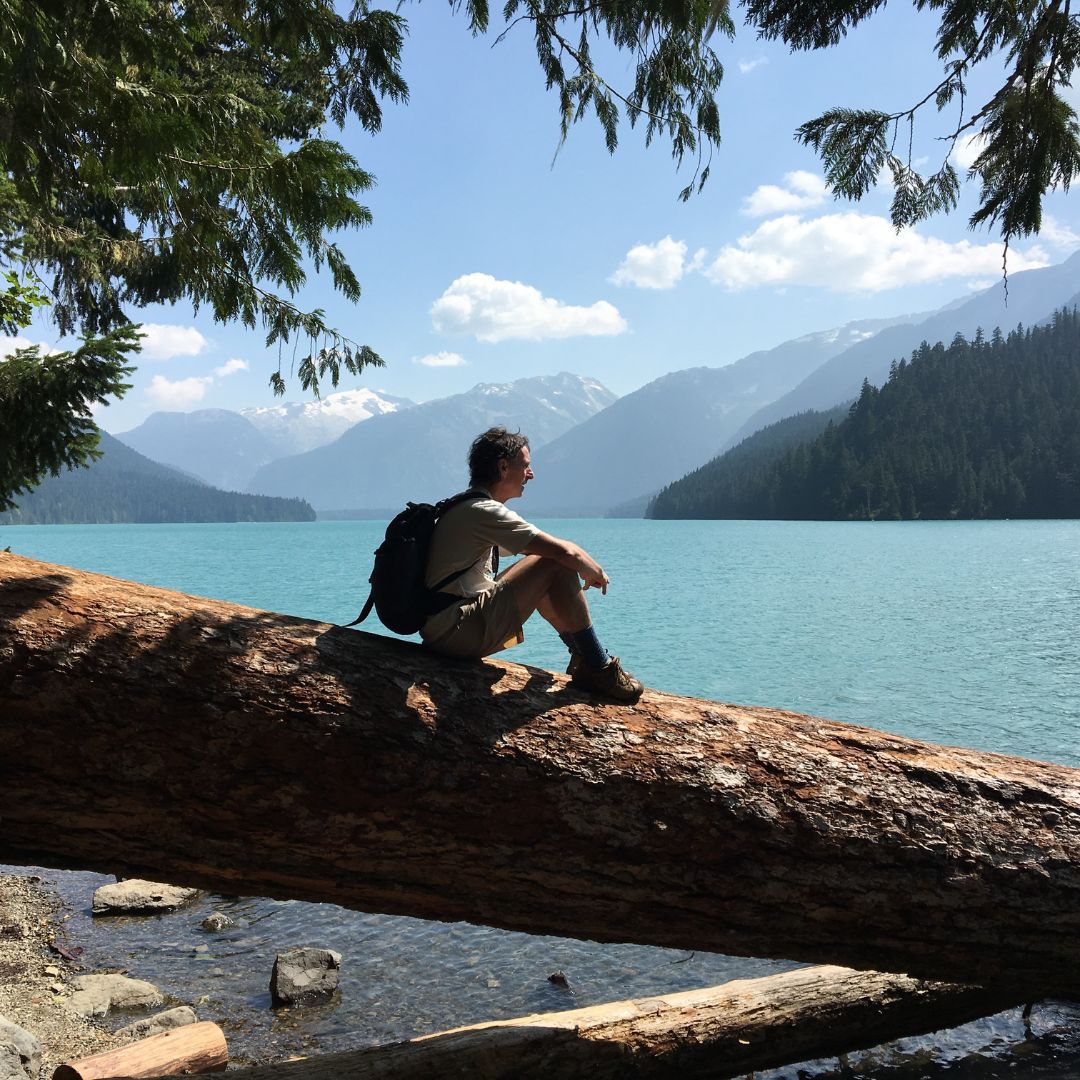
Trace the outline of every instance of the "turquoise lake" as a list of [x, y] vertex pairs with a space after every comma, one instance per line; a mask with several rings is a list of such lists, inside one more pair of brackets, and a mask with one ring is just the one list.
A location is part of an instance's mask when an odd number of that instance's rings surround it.
[[[817, 714], [923, 739], [1080, 766], [1080, 521], [891, 523], [669, 522], [589, 519], [538, 523], [585, 546], [612, 579], [607, 597], [589, 593], [600, 638], [647, 685], [677, 693]], [[236, 1061], [359, 1046], [472, 1022], [703, 985], [782, 969], [785, 964], [627, 946], [607, 946], [349, 912], [328, 906], [214, 897], [173, 916], [95, 924], [87, 916], [90, 891], [107, 880], [97, 875], [45, 873], [72, 907], [68, 936], [86, 949], [88, 966], [125, 966], [187, 1002], [206, 996], [199, 1015], [225, 1024]], [[327, 622], [351, 621], [367, 596], [366, 580], [385, 522], [318, 522], [228, 525], [0, 527], [0, 545], [34, 558]], [[1036, 1007], [1028, 1030], [1014, 1011], [958, 1029], [831, 1061], [756, 1075], [761, 1078], [1074, 1077], [1080, 1074], [1080, 1010], [1056, 1002]], [[341, 1000], [326, 1008], [273, 1014], [266, 989], [275, 950], [297, 943], [322, 944], [345, 954]], [[561, 671], [566, 651], [546, 625], [534, 617], [523, 644], [502, 657]], [[198, 925], [211, 909], [234, 916], [235, 928], [211, 938]], [[576, 996], [547, 983], [548, 973], [565, 970]], [[364, 629], [381, 632], [373, 616]]]

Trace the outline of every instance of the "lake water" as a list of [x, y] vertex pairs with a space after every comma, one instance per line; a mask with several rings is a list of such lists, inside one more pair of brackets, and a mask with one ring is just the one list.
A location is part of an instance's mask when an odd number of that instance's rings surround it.
[[[646, 684], [672, 692], [813, 713], [916, 737], [1080, 766], [1080, 522], [835, 523], [590, 521], [542, 521], [542, 527], [580, 542], [601, 562], [613, 581], [606, 598], [590, 594], [600, 638]], [[70, 903], [69, 939], [85, 948], [89, 968], [125, 967], [187, 1002], [204, 998], [197, 1011], [226, 1027], [235, 1060], [358, 1047], [461, 1024], [693, 987], [780, 970], [789, 965], [632, 946], [610, 946], [344, 911], [333, 906], [213, 897], [172, 916], [92, 922], [88, 915], [90, 893], [105, 877], [41, 871]], [[385, 525], [376, 521], [229, 525], [2, 527], [0, 545], [35, 558], [323, 621], [349, 622], [365, 600], [372, 555]], [[1080, 1075], [1080, 1010], [1061, 1002], [1038, 1005], [1028, 1028], [1015, 1010], [956, 1030], [830, 1061], [757, 1075], [763, 1080], [954, 1077], [1075, 1077]], [[267, 985], [275, 951], [297, 943], [324, 945], [344, 954], [341, 999], [319, 1010], [271, 1011]], [[562, 670], [566, 650], [543, 623], [532, 621], [525, 642], [505, 658]], [[207, 935], [198, 925], [211, 909], [231, 914], [237, 925], [221, 935]], [[575, 996], [546, 980], [555, 969], [566, 972]]]

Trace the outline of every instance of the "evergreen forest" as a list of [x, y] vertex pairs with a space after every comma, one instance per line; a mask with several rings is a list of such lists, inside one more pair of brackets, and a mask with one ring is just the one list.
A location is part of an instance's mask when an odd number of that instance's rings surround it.
[[838, 414], [808, 413], [775, 424], [658, 493], [646, 515], [653, 518], [842, 520], [909, 519], [1080, 518], [1080, 317], [1075, 309], [1058, 311], [1048, 325], [984, 337], [980, 330], [971, 342], [958, 335], [949, 345], [924, 343], [909, 359], [893, 363], [888, 380], [879, 390], [865, 381], [856, 402]]
[[84, 468], [62, 469], [58, 475], [46, 477], [32, 492], [14, 497], [18, 507], [0, 514], [0, 524], [29, 524], [293, 521], [315, 521], [315, 512], [306, 501], [296, 498], [282, 498], [223, 491], [145, 457], [102, 431], [100, 435], [101, 458]]

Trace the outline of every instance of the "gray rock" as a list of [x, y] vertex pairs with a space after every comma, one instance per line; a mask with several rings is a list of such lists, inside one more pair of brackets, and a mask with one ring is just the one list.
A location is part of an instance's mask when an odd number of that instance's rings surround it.
[[102, 1016], [115, 1009], [149, 1008], [161, 1005], [165, 1000], [159, 989], [148, 982], [113, 974], [92, 974], [75, 977], [72, 982], [76, 990], [65, 1003], [66, 1007], [84, 1016]]
[[0, 1016], [0, 1080], [37, 1080], [40, 1069], [40, 1044], [37, 1038], [19, 1026]]
[[137, 879], [128, 879], [97, 889], [93, 895], [92, 914], [98, 915], [141, 913], [160, 913], [174, 910], [194, 900], [199, 894], [199, 890], [179, 887]]
[[202, 922], [202, 928], [208, 931], [215, 932], [221, 931], [233, 925], [233, 920], [223, 914], [218, 912], [214, 912], [205, 918]]
[[270, 991], [275, 1004], [291, 1006], [305, 1004], [330, 996], [338, 988], [341, 954], [327, 949], [308, 947], [295, 947], [277, 955], [272, 972]]
[[117, 1030], [116, 1035], [133, 1039], [140, 1039], [152, 1036], [168, 1030], [192, 1024], [197, 1022], [197, 1015], [190, 1006], [180, 1006], [149, 1016]]

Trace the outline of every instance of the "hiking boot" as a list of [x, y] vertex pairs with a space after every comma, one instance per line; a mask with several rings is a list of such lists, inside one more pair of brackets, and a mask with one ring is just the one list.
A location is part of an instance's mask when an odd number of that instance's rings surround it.
[[580, 661], [575, 666], [572, 658], [571, 684], [580, 689], [603, 696], [615, 701], [630, 703], [636, 701], [641, 695], [644, 689], [643, 684], [629, 673], [623, 670], [618, 657], [612, 657], [604, 668], [598, 669], [591, 668]]
[[580, 654], [576, 652], [572, 652], [566, 670], [566, 674], [573, 676], [582, 663], [582, 659]]

